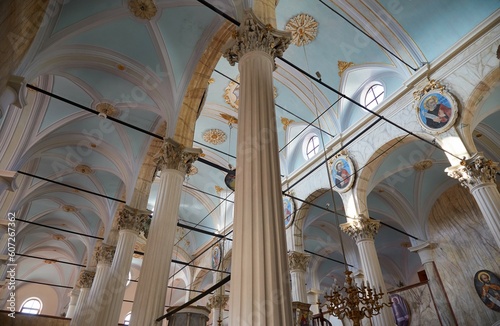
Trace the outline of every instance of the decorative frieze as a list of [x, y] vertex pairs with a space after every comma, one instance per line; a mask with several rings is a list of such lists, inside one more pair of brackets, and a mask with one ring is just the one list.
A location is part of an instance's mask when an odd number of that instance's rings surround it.
[[237, 32], [234, 33], [234, 43], [222, 54], [229, 62], [231, 66], [238, 62], [245, 54], [255, 51], [261, 51], [267, 53], [273, 57], [281, 57], [291, 42], [291, 33], [276, 30], [272, 26], [263, 24], [253, 13], [251, 10], [247, 10], [244, 21]]
[[94, 279], [95, 273], [95, 272], [87, 270], [84, 270], [80, 272], [79, 278], [77, 284], [80, 288], [91, 288]]
[[152, 211], [146, 210], [141, 210], [125, 205], [119, 213], [118, 220], [118, 226], [120, 230], [131, 230], [137, 233], [143, 232], [145, 233], [146, 228], [150, 218], [149, 217]]
[[187, 148], [180, 144], [169, 138], [165, 139], [159, 152], [154, 160], [157, 165], [159, 170], [167, 169], [171, 169], [178, 170], [186, 174], [188, 173], [193, 163], [197, 160], [201, 153], [201, 149]]
[[458, 180], [462, 186], [470, 188], [487, 183], [495, 183], [495, 175], [498, 170], [498, 164], [487, 159], [481, 153], [477, 153], [470, 158], [462, 160], [461, 165], [450, 167], [445, 170], [449, 176]]
[[211, 309], [223, 309], [225, 308], [227, 304], [229, 299], [229, 295], [224, 295], [221, 294], [217, 295], [212, 295], [209, 299], [207, 305], [208, 308]]
[[311, 255], [300, 252], [294, 251], [292, 251], [288, 253], [289, 263], [289, 267], [290, 271], [296, 270], [305, 271], [306, 271], [309, 262], [311, 258]]
[[351, 220], [350, 221], [340, 225], [342, 231], [350, 236], [357, 242], [363, 240], [373, 239], [377, 233], [380, 225], [380, 221], [379, 221], [364, 217], [365, 216], [361, 215]]
[[102, 243], [96, 251], [95, 256], [97, 263], [103, 263], [110, 264], [112, 263], [116, 248], [115, 246], [109, 245], [105, 243]]

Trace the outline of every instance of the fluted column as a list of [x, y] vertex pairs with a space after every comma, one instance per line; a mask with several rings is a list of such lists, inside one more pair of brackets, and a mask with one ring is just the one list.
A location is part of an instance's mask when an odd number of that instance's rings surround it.
[[70, 324], [72, 326], [76, 326], [85, 325], [84, 320], [85, 322], [86, 314], [84, 310], [87, 301], [89, 292], [93, 282], [95, 276], [95, 272], [87, 270], [84, 270], [80, 272], [79, 278], [77, 282], [77, 286], [80, 287], [80, 292], [76, 306], [73, 318]]
[[102, 243], [97, 249], [95, 253], [95, 257], [97, 264], [94, 278], [91, 287], [88, 292], [87, 297], [88, 298], [81, 308], [79, 313], [85, 316], [82, 318], [78, 318], [80, 324], [72, 324], [70, 325], [83, 326], [81, 325], [87, 326], [96, 325], [99, 312], [102, 306], [111, 299], [106, 291], [106, 285], [108, 284], [110, 277], [110, 269], [116, 247], [105, 243]]
[[111, 278], [107, 285], [106, 290], [109, 294], [111, 298], [109, 304], [104, 305], [100, 312], [97, 324], [102, 326], [109, 325], [117, 325], [123, 302], [128, 275], [130, 269], [136, 241], [140, 232], [146, 232], [146, 238], [149, 225], [149, 214], [152, 212], [145, 210], [139, 210], [126, 205], [119, 213], [118, 221], [119, 235], [114, 258], [111, 267]]
[[73, 318], [75, 311], [76, 305], [79, 297], [80, 291], [80, 289], [76, 287], [75, 288], [74, 287], [70, 293], [69, 292], [70, 299], [65, 317], [70, 319]]
[[436, 308], [440, 318], [441, 324], [445, 326], [452, 326], [457, 325], [457, 322], [450, 304], [444, 287], [442, 283], [434, 262], [434, 251], [435, 245], [425, 241], [423, 244], [409, 248], [410, 252], [417, 252], [419, 255], [427, 276], [432, 297]]
[[307, 291], [306, 287], [305, 276], [308, 264], [311, 258], [309, 254], [307, 254], [302, 252], [292, 251], [288, 253], [290, 274], [291, 276], [292, 298], [292, 302], [298, 302], [307, 303]]
[[484, 218], [492, 233], [498, 247], [500, 249], [500, 195], [495, 180], [495, 176], [498, 169], [498, 164], [487, 159], [481, 153], [477, 153], [469, 159], [462, 161], [460, 165], [447, 168], [446, 171], [450, 177], [457, 179], [463, 186], [468, 188], [475, 199], [482, 213]]
[[290, 34], [278, 31], [260, 22], [251, 11], [247, 11], [242, 24], [235, 34], [235, 41], [223, 55], [233, 66], [237, 61], [240, 74], [240, 103], [238, 117], [237, 164], [235, 200], [234, 231], [232, 254], [230, 306], [229, 325], [292, 325], [291, 296], [283, 212], [278, 149], [272, 75], [275, 66], [274, 58], [283, 54], [290, 41]]
[[[374, 242], [374, 237], [378, 231], [380, 222], [375, 220], [370, 219], [361, 215], [341, 225], [340, 224], [341, 229], [355, 240], [358, 248], [360, 259], [362, 269], [366, 279], [375, 290], [380, 288], [384, 295], [381, 302], [390, 302], [388, 298], [387, 292], [376, 250]], [[373, 324], [375, 326], [384, 326], [395, 325], [395, 320], [392, 311], [390, 307], [383, 307], [380, 314], [372, 318]]]
[[130, 325], [135, 326], [155, 325], [155, 320], [164, 313], [164, 308], [170, 264], [173, 250], [182, 186], [185, 175], [202, 150], [197, 149], [185, 148], [171, 139], [165, 139], [160, 152], [155, 160], [161, 170], [160, 181], [153, 217], [149, 231], [148, 242], [141, 269], [132, 311]]
[[212, 317], [212, 325], [215, 326], [224, 326], [229, 324], [223, 322], [223, 313], [224, 309], [227, 305], [228, 299], [229, 301], [229, 297], [228, 295], [218, 294], [219, 293], [212, 295], [209, 299], [207, 306], [211, 311]]

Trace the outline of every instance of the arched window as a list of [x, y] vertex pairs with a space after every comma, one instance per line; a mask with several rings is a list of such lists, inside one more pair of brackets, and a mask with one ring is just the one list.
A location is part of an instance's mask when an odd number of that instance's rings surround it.
[[42, 308], [42, 303], [40, 299], [33, 297], [29, 298], [23, 302], [23, 303], [20, 310], [21, 313], [34, 314], [38, 314], [41, 312]]
[[131, 312], [130, 312], [125, 316], [124, 321], [124, 325], [129, 325], [130, 320], [131, 316]]
[[380, 103], [381, 103], [384, 98], [384, 92], [385, 90], [383, 85], [377, 82], [372, 84], [371, 84], [364, 94], [364, 100], [363, 104], [369, 109], [371, 109], [375, 107]]
[[305, 149], [305, 155], [307, 159], [311, 159], [312, 157], [318, 153], [319, 149], [319, 139], [316, 135], [312, 135], [312, 136], [307, 139], [306, 138], [307, 143]]

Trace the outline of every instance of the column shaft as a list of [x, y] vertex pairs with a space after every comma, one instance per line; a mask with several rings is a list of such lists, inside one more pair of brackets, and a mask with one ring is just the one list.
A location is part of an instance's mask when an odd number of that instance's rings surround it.
[[73, 318], [77, 302], [79, 297], [80, 291], [78, 288], [74, 288], [70, 293], [70, 299], [65, 317], [70, 319]]
[[81, 288], [77, 303], [75, 307], [74, 314], [70, 324], [71, 326], [75, 326], [82, 325], [82, 321], [84, 320], [83, 312], [82, 309], [87, 301], [88, 295], [90, 291], [90, 288]]
[[472, 188], [471, 193], [474, 197], [481, 211], [486, 222], [490, 229], [499, 249], [500, 247], [500, 194], [497, 187], [495, 183], [486, 183]]
[[156, 205], [148, 236], [148, 246], [145, 253], [141, 269], [132, 311], [130, 326], [136, 326], [155, 325], [155, 320], [159, 317], [164, 314], [164, 308], [166, 296], [168, 278], [175, 237], [181, 193], [181, 189], [184, 178], [184, 174], [178, 170], [170, 169], [164, 169], [161, 173]]
[[110, 277], [110, 262], [101, 261], [97, 264], [95, 277], [91, 287], [88, 292], [87, 297], [88, 298], [82, 309], [82, 313], [85, 317], [80, 322], [77, 326], [83, 325], [87, 326], [98, 325], [98, 316], [101, 309], [110, 299], [110, 297], [106, 291], [106, 287], [109, 281]]

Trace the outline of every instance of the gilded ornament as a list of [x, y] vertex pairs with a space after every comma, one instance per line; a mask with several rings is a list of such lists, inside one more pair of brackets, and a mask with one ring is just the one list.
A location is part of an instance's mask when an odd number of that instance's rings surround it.
[[80, 164], [75, 167], [75, 171], [79, 173], [88, 175], [93, 173], [93, 171], [89, 166], [81, 164]]
[[202, 135], [204, 141], [211, 144], [216, 145], [222, 144], [226, 141], [227, 137], [225, 132], [219, 129], [209, 129], [205, 131], [204, 131]]
[[228, 125], [233, 126], [231, 125], [236, 124], [238, 123], [238, 119], [235, 117], [228, 114], [222, 113], [220, 113], [220, 115], [223, 119], [227, 121]]
[[62, 208], [64, 212], [76, 212], [77, 210], [75, 206], [69, 205], [63, 205]]
[[422, 161], [421, 161], [414, 164], [413, 167], [416, 171], [423, 171], [430, 168], [433, 164], [432, 160], [427, 159]]
[[288, 119], [284, 117], [281, 117], [281, 122], [283, 125], [283, 130], [286, 130], [291, 123], [295, 122], [294, 120]]
[[285, 29], [292, 33], [292, 38], [291, 42], [297, 46], [302, 46], [308, 44], [313, 41], [316, 37], [318, 32], [318, 22], [311, 16], [307, 14], [300, 14], [296, 16], [291, 18], [286, 24]]
[[338, 64], [338, 73], [339, 77], [342, 76], [343, 72], [350, 67], [354, 65], [354, 63], [352, 62], [340, 61], [339, 59]]
[[156, 6], [152, 0], [131, 0], [128, 5], [130, 10], [136, 17], [149, 20], [156, 15], [157, 11], [157, 7]]
[[[236, 110], [240, 109], [239, 108], [240, 86], [240, 78], [238, 75], [235, 80], [231, 80], [226, 88], [225, 88], [223, 97], [226, 103]], [[277, 96], [277, 91], [276, 87], [273, 87], [273, 95], [275, 99]]]
[[65, 240], [67, 238], [63, 235], [59, 234], [53, 234], [52, 237], [54, 240], [59, 241]]
[[103, 102], [96, 105], [96, 111], [98, 111], [102, 117], [103, 114], [106, 117], [113, 117], [117, 116], [118, 111], [112, 104], [104, 102]]
[[420, 90], [415, 91], [413, 94], [415, 100], [418, 101], [426, 94], [431, 91], [436, 90], [440, 91], [441, 93], [446, 90], [446, 86], [442, 85], [439, 81], [432, 79], [433, 80], [429, 80], [428, 84], [425, 86]]

